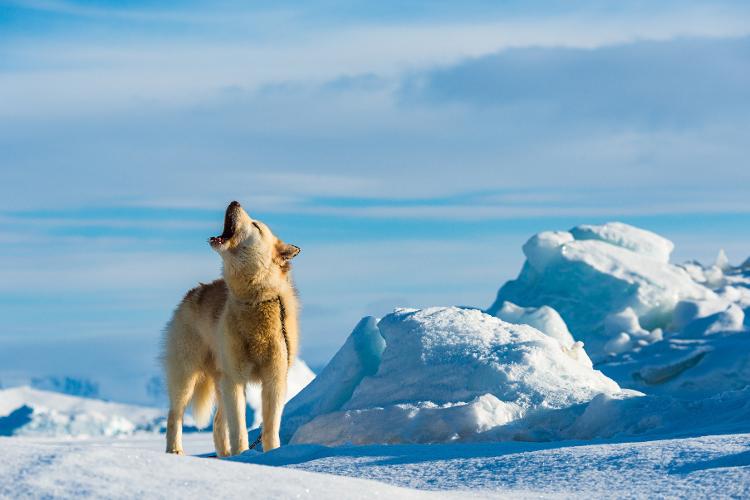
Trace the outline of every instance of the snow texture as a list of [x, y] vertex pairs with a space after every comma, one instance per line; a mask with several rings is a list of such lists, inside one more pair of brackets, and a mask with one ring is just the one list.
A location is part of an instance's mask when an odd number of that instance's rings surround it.
[[641, 255], [650, 257], [667, 264], [674, 247], [672, 242], [654, 233], [629, 225], [617, 222], [611, 222], [603, 225], [581, 225], [574, 228], [570, 231], [573, 238], [580, 241], [587, 240], [600, 240], [632, 251]]
[[326, 369], [288, 405], [283, 420], [283, 437], [293, 443], [354, 444], [411, 442], [418, 443], [464, 441], [487, 439], [496, 427], [519, 422], [528, 416], [588, 402], [601, 393], [620, 394], [620, 386], [592, 368], [585, 354], [578, 356], [575, 350], [527, 325], [513, 325], [477, 310], [444, 307], [419, 310], [399, 310], [376, 323], [373, 318], [365, 318]]
[[[275, 468], [211, 459], [164, 454], [162, 436], [135, 440], [85, 441], [36, 441], [20, 438], [0, 438], [0, 498], [97, 498], [120, 499], [144, 498], [167, 499], [179, 498], [194, 499], [217, 498], [309, 498], [313, 499], [370, 498], [434, 498], [457, 497], [456, 493], [437, 493], [414, 490], [362, 479], [342, 477], [296, 470]], [[209, 436], [202, 448], [207, 451], [211, 448]]]
[[750, 435], [746, 434], [723, 435], [640, 442], [608, 442], [590, 443], [579, 441], [556, 443], [497, 443], [430, 445], [370, 446], [332, 448], [310, 445], [282, 447], [267, 454], [242, 455], [241, 459], [253, 463], [283, 466], [304, 470], [373, 479], [405, 487], [446, 490], [461, 490], [482, 497], [492, 492], [510, 497], [615, 498], [747, 498], [750, 492]]
[[[120, 439], [66, 441], [0, 437], [0, 498], [249, 498], [309, 498], [313, 499], [376, 498], [747, 498], [750, 494], [750, 434], [727, 434], [641, 442], [485, 443], [462, 444], [331, 447], [316, 445], [286, 446], [265, 454], [250, 451], [230, 461], [164, 454], [162, 436], [139, 436]], [[212, 450], [211, 436], [201, 433], [186, 436], [189, 448], [207, 452]]]
[[575, 342], [564, 321], [557, 311], [548, 306], [534, 307], [529, 307], [525, 308], [512, 303], [513, 302], [504, 301], [500, 308], [495, 314], [495, 316], [507, 322], [517, 324], [525, 324], [533, 327], [545, 334], [556, 339], [564, 346], [569, 348], [573, 346]]

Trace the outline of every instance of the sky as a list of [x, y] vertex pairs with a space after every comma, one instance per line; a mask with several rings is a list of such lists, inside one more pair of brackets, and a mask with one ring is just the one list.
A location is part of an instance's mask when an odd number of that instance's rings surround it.
[[722, 247], [736, 264], [750, 256], [750, 5], [746, 2], [645, 1], [287, 2], [0, 1], [0, 373], [0, 384], [31, 375], [67, 375], [104, 379], [121, 388], [160, 370], [156, 361], [162, 328], [187, 288], [219, 277], [220, 262], [205, 240], [220, 231], [226, 205], [235, 198], [285, 240], [303, 248], [294, 270], [303, 306], [301, 356], [316, 368], [324, 365], [363, 315], [381, 316], [394, 308], [457, 304], [487, 307], [502, 283], [518, 274], [523, 260], [521, 246], [534, 232], [618, 220], [659, 232], [677, 243], [673, 261], [696, 258], [709, 263]]

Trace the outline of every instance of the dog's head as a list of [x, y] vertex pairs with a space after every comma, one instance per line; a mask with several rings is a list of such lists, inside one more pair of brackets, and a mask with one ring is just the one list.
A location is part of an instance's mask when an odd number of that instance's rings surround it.
[[244, 283], [249, 283], [275, 275], [285, 275], [290, 269], [290, 260], [298, 254], [300, 249], [294, 245], [285, 243], [275, 236], [267, 225], [260, 221], [251, 218], [236, 200], [228, 205], [225, 215], [223, 233], [218, 236], [209, 238], [210, 246], [220, 254], [224, 263], [225, 277], [232, 287], [232, 281], [240, 281], [237, 285]]

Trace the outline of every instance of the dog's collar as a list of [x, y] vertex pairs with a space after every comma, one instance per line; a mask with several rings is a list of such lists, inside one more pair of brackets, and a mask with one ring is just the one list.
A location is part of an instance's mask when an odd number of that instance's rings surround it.
[[280, 296], [277, 296], [269, 299], [259, 300], [245, 300], [234, 297], [231, 297], [232, 301], [240, 305], [246, 306], [263, 304], [280, 300]]

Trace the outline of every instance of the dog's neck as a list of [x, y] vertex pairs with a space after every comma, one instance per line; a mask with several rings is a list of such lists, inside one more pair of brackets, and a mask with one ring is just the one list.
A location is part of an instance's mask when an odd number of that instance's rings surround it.
[[284, 295], [292, 289], [290, 276], [280, 270], [271, 270], [251, 276], [240, 276], [228, 273], [225, 268], [224, 279], [228, 289], [230, 298], [236, 305], [249, 305], [274, 300], [278, 297]]

